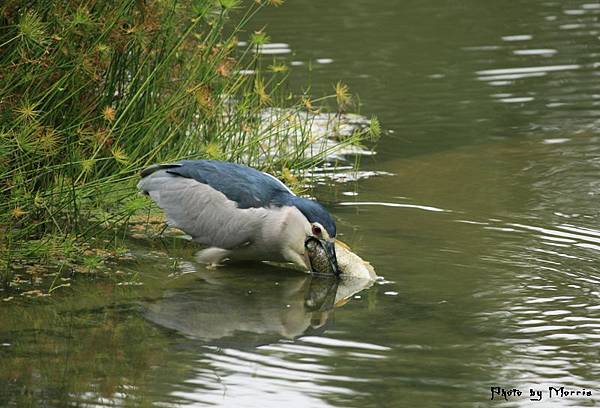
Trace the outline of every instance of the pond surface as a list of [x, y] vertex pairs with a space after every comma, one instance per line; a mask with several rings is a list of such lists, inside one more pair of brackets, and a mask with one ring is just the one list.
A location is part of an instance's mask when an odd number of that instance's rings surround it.
[[[336, 284], [268, 266], [246, 265], [206, 272], [193, 263], [190, 248], [170, 243], [144, 242], [134, 249], [138, 260], [122, 264], [116, 281], [82, 282], [35, 305], [3, 305], [0, 317], [0, 406], [127, 406], [338, 407], [543, 406], [530, 401], [529, 388], [542, 391], [542, 405], [595, 406], [600, 400], [600, 133], [597, 122], [600, 112], [600, 4], [589, 0], [484, 2], [479, 0], [384, 1], [380, 0], [325, 1], [294, 0], [261, 15], [253, 24], [266, 27], [273, 42], [287, 44], [279, 57], [293, 64], [291, 76], [298, 85], [311, 81], [313, 95], [332, 93], [335, 81], [342, 80], [361, 98], [361, 114], [377, 114], [387, 133], [375, 147], [377, 155], [362, 160], [361, 169], [391, 173], [325, 187], [315, 193], [336, 215], [340, 237], [371, 263], [385, 280], [367, 288], [348, 283]], [[520, 390], [523, 394], [489, 402], [494, 386]], [[592, 395], [565, 397], [549, 394], [549, 387], [591, 391]]]

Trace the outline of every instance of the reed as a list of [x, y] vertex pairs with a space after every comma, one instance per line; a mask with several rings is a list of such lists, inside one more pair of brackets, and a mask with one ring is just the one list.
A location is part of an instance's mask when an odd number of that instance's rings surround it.
[[[135, 193], [135, 182], [140, 169], [152, 163], [189, 158], [212, 158], [248, 163], [283, 175], [315, 165], [325, 154], [308, 157], [303, 153], [312, 141], [300, 122], [300, 113], [306, 109], [307, 95], [291, 95], [285, 86], [286, 70], [279, 62], [264, 70], [252, 49], [269, 40], [264, 32], [254, 33], [246, 50], [237, 46], [237, 37], [255, 13], [265, 6], [280, 6], [281, 0], [264, 2], [227, 0], [96, 0], [84, 1], [6, 0], [0, 7], [0, 270], [4, 284], [10, 281], [16, 260], [53, 258], [60, 246], [72, 249], [105, 227], [121, 233], [118, 227], [146, 204]], [[275, 106], [286, 108], [286, 119], [264, 123], [264, 110]], [[343, 143], [358, 143], [365, 134], [357, 134]], [[285, 154], [272, 154], [273, 149], [287, 145]], [[347, 106], [347, 88], [341, 89], [344, 93], [341, 110]], [[241, 75], [249, 69], [255, 72], [251, 75]]]

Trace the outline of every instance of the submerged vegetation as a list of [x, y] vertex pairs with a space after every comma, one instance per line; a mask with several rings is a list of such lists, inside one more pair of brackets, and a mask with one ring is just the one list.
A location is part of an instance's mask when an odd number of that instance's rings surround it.
[[[13, 279], [15, 268], [46, 262], [58, 267], [77, 265], [81, 270], [93, 269], [103, 256], [90, 248], [90, 239], [103, 230], [110, 230], [111, 252], [118, 252], [129, 219], [148, 204], [134, 193], [138, 170], [151, 163], [187, 158], [211, 158], [242, 162], [267, 169], [292, 182], [296, 170], [310, 167], [322, 160], [326, 152], [305, 154], [314, 141], [306, 129], [307, 111], [316, 111], [314, 104], [334, 103], [331, 110], [339, 117], [353, 102], [345, 85], [337, 83], [334, 95], [313, 102], [307, 91], [298, 95], [290, 92], [286, 84], [287, 65], [278, 60], [264, 68], [255, 51], [269, 40], [265, 32], [246, 33], [243, 28], [261, 7], [281, 5], [281, 0], [243, 2], [235, 0], [90, 0], [31, 1], [7, 0], [0, 7], [0, 281], [7, 287]], [[343, 143], [356, 143], [379, 130], [376, 120], [371, 128], [344, 138]], [[283, 113], [265, 123], [265, 112], [284, 107]], [[242, 34], [250, 38], [247, 48], [239, 47], [237, 38]]]

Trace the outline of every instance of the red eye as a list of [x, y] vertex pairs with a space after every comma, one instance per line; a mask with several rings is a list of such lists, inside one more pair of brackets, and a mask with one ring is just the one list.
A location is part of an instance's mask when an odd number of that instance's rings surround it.
[[312, 226], [312, 231], [313, 235], [317, 236], [321, 235], [322, 231], [321, 228], [315, 225]]

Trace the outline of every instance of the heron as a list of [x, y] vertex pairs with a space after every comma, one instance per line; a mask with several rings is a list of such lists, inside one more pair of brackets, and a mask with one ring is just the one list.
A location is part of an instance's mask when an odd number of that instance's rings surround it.
[[325, 249], [335, 275], [340, 275], [335, 248], [336, 224], [331, 214], [318, 202], [296, 195], [282, 182], [274, 176], [245, 165], [215, 160], [184, 160], [173, 163], [152, 165], [142, 171], [138, 189], [152, 199], [165, 212], [167, 225], [181, 229], [196, 241], [207, 246], [197, 254], [196, 258], [199, 262], [211, 265], [220, 265], [224, 260], [239, 261], [251, 260], [262, 261], [289, 262], [311, 271], [311, 263], [304, 244], [310, 239], [317, 239]]

